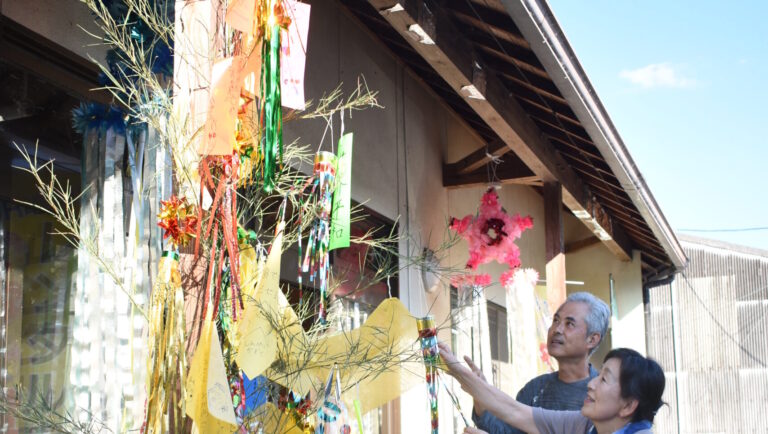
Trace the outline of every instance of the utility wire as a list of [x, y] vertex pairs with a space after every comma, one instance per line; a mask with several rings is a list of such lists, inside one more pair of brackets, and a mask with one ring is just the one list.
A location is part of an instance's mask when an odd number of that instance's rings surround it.
[[763, 227], [738, 228], [722, 229], [678, 229], [678, 231], [683, 232], [740, 232], [759, 231], [768, 230], [768, 226]]
[[728, 339], [734, 343], [743, 353], [763, 367], [768, 366], [766, 362], [745, 348], [741, 341], [730, 333], [728, 331], [725, 326], [721, 323], [704, 300], [700, 297], [695, 288], [691, 283], [685, 273], [681, 273], [681, 276], [686, 285], [704, 310], [710, 317], [714, 323]]

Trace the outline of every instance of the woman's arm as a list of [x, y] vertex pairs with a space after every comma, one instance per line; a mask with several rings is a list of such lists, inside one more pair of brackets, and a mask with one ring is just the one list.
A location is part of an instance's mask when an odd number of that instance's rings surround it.
[[461, 364], [445, 343], [439, 342], [440, 354], [445, 364], [448, 373], [454, 377], [460, 384], [463, 390], [472, 396], [476, 404], [511, 426], [526, 432], [535, 434], [539, 433], [534, 421], [531, 407], [522, 404], [481, 379], [467, 367]]

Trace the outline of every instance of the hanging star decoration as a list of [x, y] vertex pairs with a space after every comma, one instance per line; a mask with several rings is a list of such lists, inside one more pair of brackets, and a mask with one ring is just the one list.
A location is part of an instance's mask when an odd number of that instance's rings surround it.
[[475, 270], [480, 265], [494, 261], [508, 265], [512, 270], [520, 266], [520, 250], [513, 241], [520, 237], [523, 231], [532, 227], [533, 222], [530, 216], [522, 217], [518, 214], [513, 216], [507, 214], [499, 202], [497, 192], [492, 187], [483, 194], [478, 215], [468, 215], [461, 219], [451, 218], [450, 228], [455, 231], [468, 242], [470, 257], [466, 265], [469, 269]]
[[163, 239], [168, 239], [171, 244], [175, 247], [186, 246], [197, 230], [198, 221], [194, 205], [187, 202], [185, 197], [178, 197], [173, 195], [166, 201], [161, 201], [161, 208], [158, 216], [158, 226], [164, 229]]

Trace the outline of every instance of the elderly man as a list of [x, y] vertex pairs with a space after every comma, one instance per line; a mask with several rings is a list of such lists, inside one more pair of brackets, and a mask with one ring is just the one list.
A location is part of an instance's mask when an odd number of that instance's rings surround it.
[[[572, 293], [555, 313], [552, 324], [548, 330], [547, 347], [549, 354], [558, 361], [559, 371], [536, 377], [527, 383], [517, 394], [516, 400], [529, 406], [555, 410], [578, 410], [582, 407], [587, 391], [587, 383], [599, 373], [589, 364], [589, 358], [598, 348], [608, 329], [610, 314], [610, 309], [603, 301], [586, 292]], [[477, 427], [492, 434], [516, 434], [521, 432], [504, 423], [476, 403], [472, 417]], [[465, 356], [476, 375], [482, 377], [482, 372]]]

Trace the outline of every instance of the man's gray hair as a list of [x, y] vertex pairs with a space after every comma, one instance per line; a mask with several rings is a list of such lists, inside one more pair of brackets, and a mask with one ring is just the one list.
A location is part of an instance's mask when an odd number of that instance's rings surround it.
[[577, 302], [586, 304], [589, 308], [589, 312], [585, 319], [587, 326], [587, 336], [596, 333], [600, 334], [600, 340], [596, 346], [590, 351], [590, 356], [597, 350], [605, 337], [609, 326], [611, 312], [609, 306], [603, 301], [592, 294], [587, 292], [577, 292], [569, 295], [563, 304], [571, 302]]

